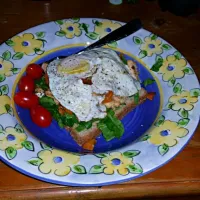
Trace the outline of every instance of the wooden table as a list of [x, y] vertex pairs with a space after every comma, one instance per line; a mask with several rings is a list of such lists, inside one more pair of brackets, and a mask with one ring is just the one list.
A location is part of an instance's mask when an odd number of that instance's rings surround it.
[[[1, 9], [0, 16], [0, 43], [12, 36], [28, 28], [39, 24], [58, 19], [74, 17], [91, 17], [108, 18], [126, 22], [135, 16], [140, 17], [143, 22], [145, 28], [153, 32], [166, 40], [182, 52], [193, 67], [200, 79], [200, 64], [199, 60], [200, 56], [200, 13], [186, 18], [179, 17], [167, 12], [165, 13], [161, 12], [159, 7], [156, 2], [149, 2], [141, 0], [136, 4], [123, 3], [122, 5], [118, 6], [111, 5], [108, 0], [74, 0], [70, 1], [62, 0], [40, 1], [21, 0], [1, 0], [0, 5]], [[172, 196], [185, 196], [179, 199], [188, 199], [187, 196], [194, 199], [200, 199], [200, 127], [199, 127], [192, 139], [185, 149], [174, 159], [163, 167], [150, 174], [135, 180], [121, 184], [101, 187], [67, 187], [45, 183], [23, 175], [0, 162], [0, 199], [18, 199], [31, 200], [40, 199], [44, 200], [51, 199], [77, 199], [81, 200], [92, 199], [132, 199], [137, 198], [152, 199], [156, 199], [163, 196], [167, 199]]]

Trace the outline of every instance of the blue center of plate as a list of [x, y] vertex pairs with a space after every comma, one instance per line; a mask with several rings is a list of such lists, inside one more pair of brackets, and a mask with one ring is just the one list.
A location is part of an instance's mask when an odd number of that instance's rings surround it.
[[0, 66], [1, 69], [3, 67], [1, 63]]
[[[156, 118], [159, 111], [160, 105], [160, 95], [158, 86], [155, 81], [154, 83], [145, 87], [148, 92], [155, 92], [156, 94], [152, 101], [147, 99], [144, 103], [138, 106], [124, 117], [122, 120], [125, 130], [123, 136], [119, 139], [114, 139], [108, 142], [104, 139], [102, 135], [97, 138], [97, 142], [94, 149], [94, 153], [100, 153], [110, 151], [121, 147], [129, 144], [137, 139], [145, 133], [151, 126], [154, 122]], [[34, 135], [40, 140], [49, 145], [60, 149], [65, 150], [72, 152], [85, 153], [85, 152], [74, 140], [71, 136], [69, 132], [64, 129], [60, 128], [54, 119], [49, 127], [45, 128], [41, 128], [33, 123], [30, 116], [30, 112], [28, 109], [24, 109], [16, 105], [15, 104], [17, 113], [19, 113], [19, 117], [24, 126]], [[43, 62], [51, 60], [59, 56], [67, 56], [78, 51], [84, 47], [71, 47], [73, 48], [62, 49], [49, 54], [36, 61], [37, 64], [42, 64]], [[154, 79], [150, 72], [140, 63], [138, 61], [127, 55], [124, 55], [126, 60], [130, 59], [137, 63], [140, 78], [142, 82], [147, 79]], [[18, 88], [15, 89], [18, 91]]]

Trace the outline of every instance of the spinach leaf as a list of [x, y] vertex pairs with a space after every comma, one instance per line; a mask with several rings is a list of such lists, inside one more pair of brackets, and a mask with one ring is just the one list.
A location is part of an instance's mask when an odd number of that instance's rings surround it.
[[43, 77], [34, 81], [36, 86], [36, 87], [41, 88], [44, 90], [47, 90], [49, 88], [45, 81], [45, 77], [43, 75]]
[[80, 132], [86, 129], [84, 125], [79, 125], [76, 127], [76, 131], [79, 132]]
[[137, 105], [139, 102], [139, 94], [138, 91], [135, 95], [134, 93], [134, 103]]
[[127, 60], [125, 58], [124, 54], [120, 53], [119, 56], [122, 62], [126, 65], [127, 65]]
[[77, 128], [75, 129], [79, 132], [80, 132], [86, 129], [90, 129], [92, 126], [93, 121], [91, 120], [87, 122], [82, 121], [77, 124], [79, 124]]
[[56, 104], [52, 98], [47, 96], [44, 96], [39, 99], [40, 106], [41, 105], [49, 111], [54, 119], [57, 121], [58, 125], [62, 128], [66, 127], [64, 126], [72, 127], [75, 125], [73, 124], [78, 124], [77, 128], [75, 129], [79, 132], [81, 132], [83, 130], [88, 129], [92, 127], [92, 123], [99, 120], [100, 119], [93, 119], [87, 122], [79, 122], [75, 114], [70, 114], [66, 113], [62, 115], [59, 112], [59, 106], [57, 105]]
[[103, 136], [107, 142], [108, 141], [109, 141], [115, 138], [113, 131], [108, 128], [105, 122], [101, 121], [98, 123], [98, 127], [102, 132]]
[[39, 101], [40, 105], [41, 105], [46, 108], [57, 107], [58, 107], [52, 98], [47, 96], [44, 96], [40, 98]]
[[44, 96], [40, 98], [39, 101], [40, 105], [47, 109], [51, 114], [53, 118], [57, 121], [60, 121], [58, 120], [62, 117], [61, 116], [58, 110], [58, 106], [51, 97]]
[[64, 126], [74, 127], [72, 126], [76, 123], [78, 123], [78, 121], [75, 115], [74, 114], [70, 114], [64, 113], [66, 114], [62, 115], [59, 113], [58, 106], [51, 97], [43, 96], [43, 97], [39, 99], [40, 105], [41, 105], [49, 111], [54, 119], [58, 122], [58, 125], [62, 128], [64, 128]]
[[64, 128], [65, 124], [64, 126], [62, 119], [60, 118], [59, 117], [58, 124], [60, 128]]
[[103, 135], [107, 142], [108, 141], [109, 141], [116, 137], [116, 138], [120, 138], [123, 134], [124, 132], [124, 128], [122, 123], [115, 115], [114, 111], [112, 109], [108, 109], [107, 111], [107, 115], [104, 119], [100, 120], [100, 121], [97, 125], [100, 130], [101, 130]]
[[145, 82], [144, 80], [142, 84], [146, 87], [146, 86], [154, 83], [156, 81], [152, 79], [147, 78], [149, 79], [146, 79]]
[[81, 122], [78, 124], [83, 125], [84, 125], [86, 129], [88, 129], [92, 127], [92, 121], [87, 121], [89, 122]]
[[[109, 120], [108, 120], [107, 124], [111, 126], [108, 127], [111, 129], [113, 129], [115, 136], [115, 137], [119, 138], [123, 135], [124, 131], [124, 127], [122, 123], [115, 115], [114, 111], [111, 109], [110, 108], [107, 112]], [[111, 125], [112, 123], [112, 127]]]
[[78, 121], [78, 120], [76, 116], [74, 115], [76, 114], [70, 114], [66, 113], [62, 116], [61, 116], [63, 124], [66, 126], [73, 127], [74, 124], [79, 122]]

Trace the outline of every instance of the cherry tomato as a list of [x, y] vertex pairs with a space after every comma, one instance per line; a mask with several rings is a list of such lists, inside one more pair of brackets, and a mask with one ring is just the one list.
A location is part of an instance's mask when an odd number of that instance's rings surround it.
[[14, 97], [14, 100], [16, 104], [23, 108], [30, 108], [38, 104], [39, 103], [39, 99], [38, 96], [32, 93], [28, 92], [21, 91], [17, 93], [16, 93]]
[[20, 80], [18, 86], [20, 91], [22, 91], [33, 92], [35, 88], [34, 82], [32, 78], [28, 76], [23, 76]]
[[31, 64], [27, 66], [26, 71], [27, 74], [34, 79], [38, 79], [42, 77], [43, 71], [43, 69], [39, 66], [41, 65], [35, 64]]
[[52, 122], [52, 118], [51, 114], [48, 110], [43, 107], [39, 105], [36, 106], [31, 108], [30, 113], [31, 113], [31, 117], [34, 123], [41, 127], [48, 127], [51, 123]]

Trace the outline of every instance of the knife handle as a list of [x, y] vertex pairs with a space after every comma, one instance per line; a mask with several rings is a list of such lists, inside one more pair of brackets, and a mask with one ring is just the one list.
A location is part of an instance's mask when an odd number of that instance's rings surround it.
[[115, 41], [117, 41], [130, 35], [138, 30], [142, 28], [142, 24], [140, 19], [136, 18], [127, 23], [121, 27], [115, 30], [109, 34], [102, 38], [96, 42], [90, 45], [79, 52], [77, 53], [83, 52], [81, 51], [86, 51], [91, 49], [100, 47], [106, 44], [111, 43]]

